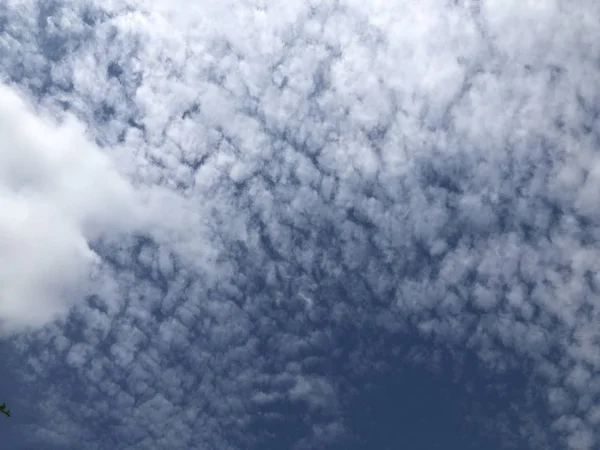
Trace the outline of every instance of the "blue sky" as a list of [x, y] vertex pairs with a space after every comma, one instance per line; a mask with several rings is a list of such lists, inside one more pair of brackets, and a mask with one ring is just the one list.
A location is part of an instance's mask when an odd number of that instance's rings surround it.
[[0, 399], [7, 402], [14, 416], [0, 422], [0, 434], [12, 449], [446, 449], [595, 449], [600, 445], [600, 160], [600, 4], [595, 2], [467, 0], [455, 1], [207, 1], [6, 0], [0, 12]]

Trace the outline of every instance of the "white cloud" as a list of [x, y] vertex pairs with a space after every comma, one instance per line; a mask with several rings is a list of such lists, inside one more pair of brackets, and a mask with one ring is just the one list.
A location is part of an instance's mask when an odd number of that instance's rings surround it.
[[93, 277], [97, 274], [99, 258], [89, 247], [89, 242], [107, 233], [124, 231], [137, 222], [133, 190], [111, 164], [110, 160], [86, 137], [83, 126], [72, 117], [64, 117], [61, 124], [41, 110], [35, 111], [16, 89], [0, 84], [0, 332], [4, 334], [30, 327], [38, 327], [65, 313], [74, 302], [81, 301], [85, 295], [92, 294]]
[[[0, 71], [55, 109], [67, 105], [141, 193], [149, 208], [143, 222], [150, 242], [114, 238], [101, 251], [104, 263], [88, 247], [89, 240], [130, 227], [131, 190], [72, 118], [59, 125], [26, 109], [10, 90], [3, 111], [1, 140], [23, 150], [0, 152], [0, 230], [8, 237], [1, 248], [18, 264], [0, 262], [0, 279], [27, 301], [10, 302], [13, 326], [35, 320], [38, 325], [95, 285], [87, 281], [96, 266], [111, 267], [112, 288], [103, 286], [103, 299], [110, 307], [80, 307], [75, 318], [85, 324], [81, 336], [60, 325], [23, 339], [25, 349], [53, 341], [56, 349], [29, 357], [40, 385], [53, 382], [43, 375], [66, 361], [85, 381], [79, 389], [88, 400], [100, 393], [120, 408], [119, 425], [96, 439], [99, 448], [113, 448], [114, 441], [136, 448], [189, 447], [189, 443], [215, 449], [236, 447], [229, 440], [252, 420], [252, 407], [267, 409], [287, 399], [307, 403], [320, 413], [344, 394], [333, 380], [319, 374], [313, 353], [336, 354], [335, 333], [345, 326], [386, 336], [400, 332], [409, 318], [427, 338], [452, 345], [457, 353], [473, 350], [488, 368], [504, 372], [518, 358], [539, 378], [545, 408], [567, 448], [594, 448], [600, 414], [588, 401], [600, 395], [594, 376], [600, 368], [598, 289], [600, 285], [598, 199], [600, 164], [597, 151], [600, 80], [596, 59], [599, 31], [597, 2], [583, 1], [566, 9], [560, 1], [533, 2], [469, 1], [421, 1], [259, 2], [195, 3], [171, 1], [83, 2], [75, 0], [31, 13], [11, 4], [5, 34], [0, 34]], [[70, 443], [90, 434], [95, 421], [77, 422], [77, 414], [66, 409], [47, 418], [47, 426]], [[392, 353], [374, 343], [360, 343], [346, 362], [350, 374], [368, 373], [378, 351]], [[345, 425], [333, 414], [312, 427], [315, 435], [336, 435]], [[39, 401], [51, 406], [55, 396], [79, 411], [79, 401], [58, 390]], [[109, 404], [91, 401], [93, 415], [102, 418]], [[43, 30], [35, 30], [35, 14], [52, 16]], [[525, 415], [515, 419], [532, 428]]]

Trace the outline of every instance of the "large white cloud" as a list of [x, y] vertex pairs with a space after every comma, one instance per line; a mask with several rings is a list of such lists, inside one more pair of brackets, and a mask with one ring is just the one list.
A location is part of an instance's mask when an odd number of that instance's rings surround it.
[[84, 128], [73, 116], [64, 116], [60, 123], [46, 111], [34, 109], [21, 93], [6, 85], [0, 86], [0, 333], [12, 332], [31, 327], [39, 327], [65, 313], [74, 302], [83, 300], [85, 296], [94, 293], [94, 278], [98, 281], [99, 258], [88, 244], [106, 234], [127, 231], [138, 222], [138, 209], [132, 187], [119, 174], [110, 161], [86, 135]]

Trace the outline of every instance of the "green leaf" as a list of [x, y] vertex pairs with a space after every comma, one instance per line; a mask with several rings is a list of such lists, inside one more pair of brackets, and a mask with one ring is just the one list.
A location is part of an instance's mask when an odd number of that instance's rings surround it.
[[0, 412], [8, 417], [12, 416], [10, 410], [6, 409], [6, 405], [4, 402], [1, 406], [0, 404]]

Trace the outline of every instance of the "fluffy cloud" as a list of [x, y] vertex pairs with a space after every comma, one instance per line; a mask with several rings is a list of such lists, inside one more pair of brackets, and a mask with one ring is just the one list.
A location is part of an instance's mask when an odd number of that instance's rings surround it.
[[117, 232], [127, 229], [137, 221], [132, 187], [120, 176], [107, 157], [86, 137], [83, 126], [72, 117], [66, 116], [60, 124], [46, 112], [36, 111], [15, 89], [5, 85], [0, 85], [0, 281], [2, 287], [0, 303], [0, 329], [3, 334], [29, 327], [38, 327], [67, 312], [69, 306], [86, 295], [94, 293], [92, 286], [101, 259], [89, 247], [89, 242], [98, 238], [105, 232]]
[[[568, 7], [561, 1], [507, 3], [498, 1], [412, 2], [232, 2], [223, 7], [175, 2], [33, 2], [12, 4], [0, 13], [0, 73], [49, 110], [67, 109], [83, 123], [98, 148], [57, 161], [36, 157], [37, 165], [19, 165], [14, 151], [2, 163], [21, 167], [1, 177], [13, 220], [26, 220], [25, 211], [61, 216], [54, 233], [70, 237], [54, 258], [81, 269], [57, 281], [57, 289], [90, 289], [88, 268], [99, 266], [105, 283], [97, 295], [75, 306], [65, 320], [14, 340], [20, 362], [12, 367], [39, 396], [33, 436], [64, 448], [85, 443], [86, 448], [325, 448], [340, 445], [431, 447], [440, 444], [457, 447], [554, 448], [591, 449], [598, 445], [599, 302], [600, 225], [595, 204], [600, 181], [599, 77], [597, 5], [589, 0]], [[147, 206], [138, 234], [110, 235], [115, 230], [132, 228], [127, 182], [136, 186], [138, 201]], [[92, 183], [97, 203], [83, 202], [78, 182], [118, 176], [103, 162], [109, 156], [123, 176], [118, 183]], [[54, 132], [56, 136], [83, 136], [70, 118]], [[25, 200], [15, 194], [20, 179], [33, 183]], [[10, 245], [17, 251], [21, 227], [12, 227]]]

